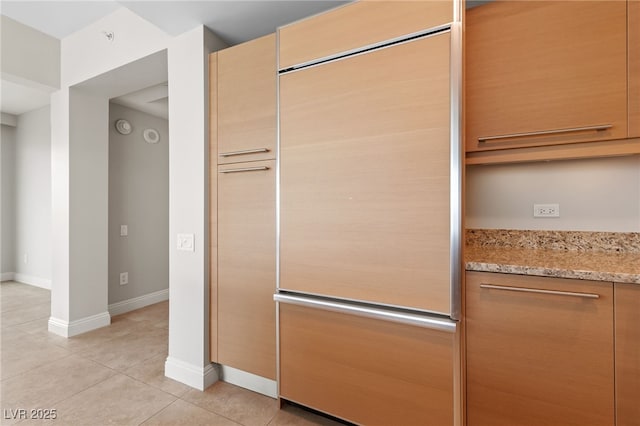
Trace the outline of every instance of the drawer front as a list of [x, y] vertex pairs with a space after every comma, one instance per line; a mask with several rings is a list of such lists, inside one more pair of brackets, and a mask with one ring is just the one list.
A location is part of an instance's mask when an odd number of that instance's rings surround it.
[[607, 283], [502, 274], [468, 272], [466, 281], [466, 349], [467, 405], [468, 425], [575, 425], [612, 425], [614, 421], [613, 332], [613, 291], [611, 283]]
[[370, 425], [453, 425], [454, 416], [454, 340], [456, 335], [452, 333], [323, 310], [280, 303], [280, 397], [355, 423]]
[[218, 164], [276, 159], [276, 50], [275, 33], [267, 36], [217, 52], [217, 91], [211, 95], [217, 96], [217, 120]]
[[279, 29], [279, 69], [287, 69], [297, 65], [346, 52], [451, 22], [453, 18], [454, 1], [449, 0], [437, 0], [433, 1], [361, 1], [349, 4]]

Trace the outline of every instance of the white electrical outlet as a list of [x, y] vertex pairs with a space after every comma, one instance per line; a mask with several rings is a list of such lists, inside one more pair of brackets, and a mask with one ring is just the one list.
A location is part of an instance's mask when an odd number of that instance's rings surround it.
[[28, 264], [28, 255], [29, 254], [25, 253], [23, 255], [23, 262], [24, 264]]
[[559, 204], [534, 204], [533, 213], [533, 217], [548, 218], [560, 217]]
[[128, 226], [126, 225], [120, 225], [120, 236], [128, 236]]
[[124, 285], [128, 284], [129, 280], [128, 279], [128, 272], [124, 272], [120, 273], [120, 285]]

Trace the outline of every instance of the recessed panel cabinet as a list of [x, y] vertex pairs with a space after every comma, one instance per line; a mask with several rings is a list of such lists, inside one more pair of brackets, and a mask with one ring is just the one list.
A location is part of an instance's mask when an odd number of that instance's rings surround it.
[[469, 9], [466, 14], [465, 52], [466, 58], [465, 82], [466, 88], [466, 151], [470, 152], [603, 141], [627, 138], [627, 5], [626, 1], [496, 1]]
[[616, 357], [615, 361], [616, 375], [616, 412], [617, 426], [640, 426], [640, 285], [615, 283], [615, 349]]
[[613, 284], [609, 283], [490, 273], [466, 272], [466, 342], [467, 418], [469, 426], [508, 426], [527, 425], [602, 426], [614, 424], [614, 341]]
[[640, 0], [629, 0], [628, 5], [628, 54], [629, 96], [629, 137], [640, 137]]

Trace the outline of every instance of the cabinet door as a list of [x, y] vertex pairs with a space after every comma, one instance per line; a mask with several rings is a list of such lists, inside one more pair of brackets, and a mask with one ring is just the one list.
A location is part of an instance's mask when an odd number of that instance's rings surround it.
[[616, 399], [617, 426], [640, 426], [640, 285], [634, 284], [623, 284], [615, 283], [615, 325], [615, 335]]
[[280, 303], [280, 397], [359, 424], [374, 425], [454, 425], [454, 341], [456, 334], [346, 314]]
[[628, 5], [628, 61], [629, 67], [628, 71], [629, 81], [629, 137], [640, 137], [640, 0], [629, 0]]
[[470, 9], [466, 13], [465, 71], [466, 87], [466, 151], [478, 151], [627, 138], [626, 1], [609, 1], [498, 1]]
[[275, 159], [276, 138], [276, 52], [275, 35], [273, 34], [226, 49], [218, 52], [217, 98], [218, 106], [218, 164], [270, 159]]
[[454, 0], [431, 0], [429, 1], [358, 1], [283, 27], [279, 29], [279, 69], [285, 69], [307, 62], [339, 54], [368, 46], [451, 22], [453, 18]]
[[274, 161], [264, 161], [218, 166], [218, 296], [217, 300], [218, 318], [218, 362], [242, 370], [271, 379], [275, 379], [276, 355], [275, 307], [273, 300], [275, 289], [275, 180]]
[[608, 283], [500, 274], [468, 272], [466, 279], [466, 341], [467, 413], [468, 425], [506, 426], [527, 425], [601, 426], [614, 424], [613, 295], [612, 283]]
[[447, 314], [450, 309], [450, 188], [450, 130], [449, 63], [450, 36], [448, 32], [281, 75], [280, 81], [281, 135], [281, 228], [280, 289], [410, 307]]

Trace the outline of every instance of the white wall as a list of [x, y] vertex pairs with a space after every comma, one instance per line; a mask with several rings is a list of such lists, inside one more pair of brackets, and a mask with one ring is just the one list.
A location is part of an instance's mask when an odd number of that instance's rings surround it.
[[[199, 389], [204, 389], [218, 378], [211, 366], [209, 355], [208, 227], [209, 214], [208, 207], [208, 53], [225, 47], [224, 43], [202, 26], [175, 38], [170, 45], [168, 53], [169, 77], [170, 186], [170, 301], [169, 354], [165, 367], [165, 375]], [[193, 234], [195, 238], [195, 252], [176, 251], [176, 237], [178, 233]]]
[[[109, 324], [108, 298], [108, 97], [104, 93], [92, 94], [91, 87], [81, 89], [79, 84], [166, 48], [169, 37], [153, 25], [124, 8], [61, 40], [61, 89], [51, 97], [52, 146], [52, 239], [53, 253], [51, 317], [48, 330], [64, 336], [74, 335]], [[108, 42], [103, 31], [114, 31], [114, 42]]]
[[15, 271], [15, 166], [15, 128], [1, 124], [0, 143], [0, 234], [0, 280], [13, 279], [13, 275]]
[[15, 166], [15, 265], [16, 280], [47, 288], [51, 287], [51, 179], [51, 138], [50, 109], [48, 106], [37, 110], [22, 114], [17, 118], [16, 137]]
[[[625, 157], [482, 166], [468, 166], [466, 181], [466, 228], [487, 228], [627, 232], [640, 232], [640, 156]], [[560, 218], [533, 218], [533, 203], [560, 203]]]
[[60, 88], [60, 41], [54, 38], [2, 15], [0, 23], [0, 45], [2, 78], [34, 87], [45, 88]]
[[[109, 121], [109, 291], [108, 300], [110, 305], [163, 290], [169, 288], [169, 137], [167, 120], [110, 102]], [[129, 121], [134, 129], [129, 135], [123, 135], [115, 130], [114, 122], [121, 118]], [[153, 128], [161, 135], [157, 144], [147, 144], [143, 138], [143, 130]], [[129, 284], [123, 286], [119, 284], [119, 272], [129, 272]], [[128, 225], [128, 236], [120, 236], [120, 225]]]

